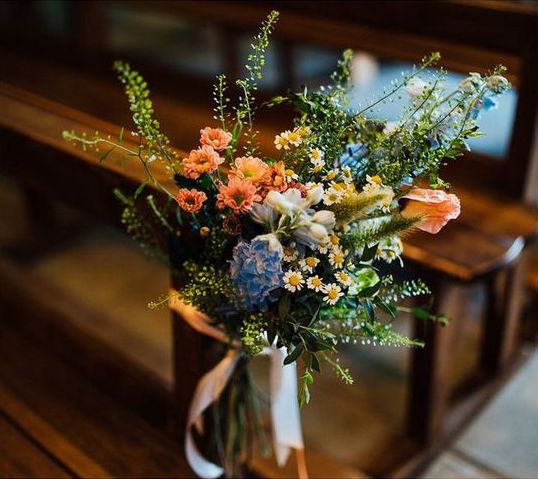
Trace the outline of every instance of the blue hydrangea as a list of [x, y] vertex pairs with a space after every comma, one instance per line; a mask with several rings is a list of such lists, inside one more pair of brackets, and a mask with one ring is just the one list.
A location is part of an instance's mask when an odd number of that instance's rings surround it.
[[231, 263], [231, 277], [234, 285], [240, 293], [244, 306], [250, 311], [267, 311], [270, 301], [274, 300], [269, 294], [277, 288], [283, 286], [282, 255], [281, 250], [270, 247], [269, 242], [262, 239], [255, 238], [250, 242], [242, 240], [235, 246]]

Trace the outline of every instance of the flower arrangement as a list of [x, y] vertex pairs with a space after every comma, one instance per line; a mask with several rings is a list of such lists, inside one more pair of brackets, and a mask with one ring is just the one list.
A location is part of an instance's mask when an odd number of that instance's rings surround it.
[[[139, 147], [127, 153], [144, 164], [149, 182], [164, 192], [164, 200], [157, 200], [141, 186], [132, 195], [116, 192], [124, 208], [123, 220], [129, 232], [149, 252], [166, 261], [185, 283], [181, 290], [150, 304], [150, 308], [172, 303], [185, 314], [196, 309], [210, 335], [221, 337], [234, 359], [221, 389], [210, 399], [215, 415], [212, 456], [230, 476], [236, 474], [236, 465], [244, 459], [253, 435], [263, 436], [257, 402], [248, 368], [249, 359], [272, 348], [282, 355], [281, 369], [299, 363], [298, 403], [302, 406], [309, 402], [311, 385], [325, 362], [347, 384], [354, 382], [350, 372], [338, 362], [338, 345], [353, 343], [421, 347], [421, 342], [398, 334], [390, 326], [401, 310], [425, 319], [445, 323], [447, 318], [433, 316], [426, 307], [404, 308], [402, 299], [430, 294], [423, 281], [396, 281], [386, 264], [402, 262], [402, 235], [414, 228], [436, 234], [448, 221], [459, 216], [460, 202], [439, 175], [441, 165], [468, 150], [466, 140], [480, 134], [476, 123], [480, 113], [494, 106], [495, 97], [510, 87], [502, 66], [485, 76], [473, 73], [453, 91], [445, 91], [445, 71], [431, 71], [441, 56], [434, 52], [372, 103], [359, 111], [349, 108], [351, 50], [345, 50], [328, 87], [276, 97], [262, 107], [274, 107], [290, 102], [298, 112], [292, 124], [275, 137], [273, 151], [260, 151], [255, 125], [257, 81], [261, 78], [265, 51], [279, 13], [271, 12], [254, 39], [245, 77], [234, 82], [240, 98], [232, 108], [226, 76], [218, 75], [214, 89], [216, 124], [201, 129], [199, 144], [184, 157], [172, 148], [155, 117], [146, 81], [126, 63], [114, 64], [129, 99]], [[64, 131], [65, 139], [90, 147], [123, 148], [123, 132], [116, 141], [98, 134], [92, 137]], [[403, 94], [410, 99], [396, 122], [375, 117], [376, 106]], [[157, 180], [151, 169], [160, 162], [178, 187], [172, 190]], [[223, 470], [207, 468], [208, 461], [195, 471], [208, 477], [217, 477]], [[189, 444], [187, 454], [192, 463], [203, 459]], [[165, 243], [174, 251], [165, 255]]]

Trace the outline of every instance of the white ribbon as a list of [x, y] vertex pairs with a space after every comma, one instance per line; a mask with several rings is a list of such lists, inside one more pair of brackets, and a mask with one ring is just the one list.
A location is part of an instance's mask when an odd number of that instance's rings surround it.
[[[262, 354], [270, 356], [271, 362], [270, 380], [271, 410], [274, 449], [277, 462], [281, 468], [287, 462], [292, 448], [297, 451], [298, 474], [301, 479], [306, 479], [307, 475], [304, 454], [304, 448], [297, 397], [297, 379], [295, 362], [285, 366], [283, 362], [286, 355], [284, 348], [277, 349], [273, 344], [263, 350]], [[185, 453], [190, 466], [198, 476], [207, 479], [216, 479], [225, 472], [222, 468], [204, 458], [196, 446], [192, 433], [192, 427], [202, 430], [203, 412], [220, 397], [239, 360], [239, 344], [234, 344], [223, 359], [199, 380], [190, 405], [186, 426]], [[179, 300], [177, 291], [171, 290], [169, 306], [195, 330], [224, 343], [230, 342], [225, 333], [211, 324], [211, 319], [203, 313]]]

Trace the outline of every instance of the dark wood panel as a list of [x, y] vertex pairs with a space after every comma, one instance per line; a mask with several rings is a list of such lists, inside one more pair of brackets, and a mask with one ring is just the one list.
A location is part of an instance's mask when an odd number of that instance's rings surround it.
[[53, 477], [57, 479], [75, 477], [62, 467], [38, 447], [23, 433], [0, 413], [0, 477], [7, 478], [49, 478]]
[[[184, 461], [178, 444], [149, 426], [141, 419], [125, 410], [118, 404], [83, 380], [64, 363], [47, 354], [43, 347], [37, 347], [4, 324], [0, 336], [0, 378], [7, 389], [34, 414], [56, 431], [60, 431], [65, 440], [113, 476], [120, 477], [192, 477], [192, 473]], [[136, 388], [131, 393], [137, 394]]]

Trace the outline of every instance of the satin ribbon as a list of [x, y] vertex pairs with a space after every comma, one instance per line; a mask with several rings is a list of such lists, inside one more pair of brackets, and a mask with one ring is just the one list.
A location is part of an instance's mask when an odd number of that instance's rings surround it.
[[[304, 448], [297, 397], [297, 376], [295, 363], [284, 366], [283, 362], [286, 355], [284, 348], [277, 349], [273, 344], [263, 349], [262, 354], [270, 356], [271, 363], [270, 378], [271, 410], [274, 449], [277, 463], [280, 467], [285, 466], [292, 448], [296, 450], [299, 479], [308, 479], [305, 461]], [[201, 433], [203, 426], [203, 412], [220, 397], [239, 360], [240, 343], [232, 343], [232, 347], [221, 361], [201, 378], [196, 387], [189, 409], [185, 434], [185, 454], [190, 466], [198, 476], [207, 479], [216, 479], [224, 473], [223, 468], [205, 459], [196, 446], [192, 433], [193, 426]], [[169, 307], [173, 310], [195, 330], [224, 343], [229, 343], [229, 339], [223, 331], [212, 325], [209, 317], [192, 306], [184, 303], [179, 299], [177, 291], [171, 290], [170, 295]]]

